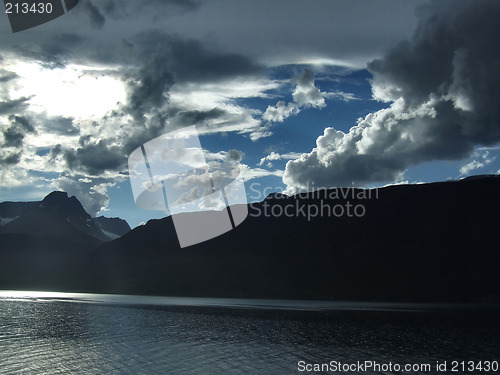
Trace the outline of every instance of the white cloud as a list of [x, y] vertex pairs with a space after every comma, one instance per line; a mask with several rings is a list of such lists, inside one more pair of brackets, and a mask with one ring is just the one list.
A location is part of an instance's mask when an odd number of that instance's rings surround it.
[[474, 160], [469, 163], [465, 165], [460, 168], [460, 175], [462, 176], [468, 174], [473, 170], [483, 168], [486, 164], [482, 162], [475, 160]]
[[358, 100], [360, 99], [355, 96], [355, 94], [347, 92], [340, 91], [337, 91], [333, 92], [326, 92], [321, 94], [324, 98], [341, 100], [347, 102], [353, 100]]
[[235, 104], [234, 99], [247, 98], [268, 97], [266, 91], [276, 89], [279, 84], [275, 81], [266, 80], [258, 78], [253, 80], [241, 79], [202, 84], [182, 83], [174, 85], [170, 93], [170, 102], [167, 108], [175, 109], [177, 113], [170, 120], [171, 124], [182, 123], [186, 120], [182, 115], [191, 111], [196, 111], [208, 113], [216, 109], [221, 113], [217, 116], [209, 117], [200, 120], [201, 116], [186, 125], [196, 125], [200, 134], [208, 134], [230, 132], [248, 135], [253, 142], [261, 138], [268, 137], [273, 134], [257, 117], [261, 117], [261, 111]]
[[326, 106], [323, 94], [314, 84], [314, 73], [309, 69], [304, 69], [301, 74], [292, 80], [297, 84], [292, 94], [293, 102], [286, 103], [283, 101], [278, 101], [276, 106], [268, 106], [268, 107], [262, 117], [263, 120], [273, 122], [282, 122], [287, 118], [300, 112], [302, 108], [307, 108], [312, 107], [317, 108], [321, 108]]
[[283, 171], [281, 170], [276, 170], [272, 171], [260, 168], [252, 168], [249, 166], [245, 164], [239, 164], [241, 176], [245, 181], [248, 181], [252, 179], [257, 178], [269, 176], [275, 176], [282, 177], [283, 175]]
[[269, 129], [265, 127], [259, 127], [255, 129], [249, 135], [251, 140], [255, 142], [256, 141], [262, 138], [264, 138], [272, 136], [274, 134], [270, 131], [266, 129]]
[[481, 153], [477, 151], [474, 155], [475, 159], [468, 163], [464, 165], [460, 168], [460, 175], [463, 176], [468, 174], [474, 170], [483, 168], [484, 167], [494, 161], [496, 157], [490, 157], [488, 151], [485, 151]]
[[287, 104], [283, 101], [278, 101], [276, 106], [268, 106], [268, 107], [262, 117], [264, 121], [277, 122], [283, 122], [284, 120], [292, 115], [298, 114], [301, 111], [296, 103], [291, 102]]
[[0, 181], [2, 182], [1, 187], [2, 189], [9, 188], [9, 189], [24, 186], [35, 185], [39, 185], [41, 181], [43, 181], [41, 177], [37, 177], [33, 175], [27, 170], [23, 168], [14, 167], [10, 168], [4, 168], [4, 167], [0, 169]]
[[186, 203], [190, 203], [201, 198], [202, 194], [205, 194], [205, 192], [200, 192], [198, 187], [194, 186], [192, 189], [181, 194], [172, 204], [172, 206], [175, 206], [180, 205]]
[[322, 94], [318, 88], [314, 84], [314, 73], [308, 69], [304, 69], [300, 75], [293, 80], [296, 82], [296, 87], [292, 95], [295, 103], [300, 107], [306, 107], [304, 108], [313, 107], [320, 108], [325, 106], [325, 102]]
[[266, 164], [267, 167], [272, 167], [272, 165], [271, 161], [282, 160], [288, 160], [297, 159], [303, 154], [301, 153], [290, 152], [288, 153], [282, 154], [273, 151], [268, 155], [263, 158], [262, 157], [258, 165], [261, 166], [265, 164]]

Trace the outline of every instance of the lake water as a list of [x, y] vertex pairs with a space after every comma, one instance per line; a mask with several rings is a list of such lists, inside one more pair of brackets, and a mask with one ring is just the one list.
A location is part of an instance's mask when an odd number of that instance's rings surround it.
[[[448, 373], [452, 361], [500, 361], [500, 327], [498, 311], [487, 311], [454, 306], [280, 301], [231, 300], [91, 295], [58, 293], [0, 292], [0, 374], [263, 374], [300, 374], [299, 365], [328, 364], [331, 360], [347, 364], [372, 360], [379, 364], [432, 364], [432, 371], [411, 371], [411, 373], [434, 373], [436, 361], [447, 362]], [[356, 371], [347, 373], [397, 373], [389, 371]], [[331, 373], [323, 370], [309, 373]]]

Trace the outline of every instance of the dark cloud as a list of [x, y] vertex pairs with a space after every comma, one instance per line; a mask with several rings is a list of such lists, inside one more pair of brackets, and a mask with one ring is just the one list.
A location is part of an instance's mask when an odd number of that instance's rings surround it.
[[21, 147], [23, 142], [24, 137], [24, 133], [17, 130], [15, 127], [11, 126], [2, 132], [3, 133], [4, 141], [3, 146], [6, 147]]
[[123, 147], [107, 145], [105, 141], [101, 140], [96, 143], [89, 143], [75, 150], [66, 150], [63, 155], [64, 158], [70, 170], [75, 171], [85, 172], [93, 176], [97, 176], [102, 174], [107, 171], [118, 171], [126, 169], [127, 156], [123, 153]]
[[13, 45], [13, 50], [20, 55], [29, 60], [33, 60], [37, 61], [45, 68], [51, 69], [64, 68], [68, 61], [74, 58], [78, 53], [85, 41], [85, 38], [81, 35], [74, 33], [56, 33], [54, 34], [50, 34], [50, 38], [41, 38], [35, 43], [25, 43]]
[[150, 56], [158, 53], [160, 46], [163, 50], [163, 63], [168, 65], [177, 82], [193, 82], [216, 81], [250, 75], [263, 74], [263, 66], [259, 65], [249, 58], [241, 55], [230, 53], [221, 53], [197, 40], [187, 39], [174, 34], [168, 34], [158, 31], [151, 31], [149, 32], [141, 33], [132, 38], [129, 42], [133, 43], [138, 57], [145, 56]]
[[5, 129], [1, 131], [0, 154], [0, 165], [8, 166], [18, 164], [21, 159], [23, 145], [26, 134], [31, 133], [35, 133], [35, 129], [28, 118], [21, 116], [12, 115], [8, 116], [9, 124]]
[[[172, 13], [176, 14], [180, 12], [189, 11], [198, 8], [200, 1], [194, 0], [143, 0], [139, 2], [135, 1], [109, 0], [101, 0], [91, 6], [96, 10], [93, 11], [99, 14], [99, 18], [103, 19], [102, 23], [105, 24], [105, 16], [117, 20], [131, 17], [146, 12], [153, 12], [159, 15], [163, 14], [168, 16]], [[154, 21], [155, 17], [150, 17]]]
[[4, 165], [7, 166], [12, 165], [16, 165], [20, 160], [21, 156], [21, 152], [10, 153], [3, 150], [0, 150], [0, 165]]
[[130, 41], [133, 46], [135, 56], [142, 64], [140, 69], [131, 71], [127, 76], [128, 99], [123, 111], [132, 115], [134, 119], [134, 128], [128, 135], [124, 143], [124, 152], [130, 152], [144, 143], [165, 132], [168, 118], [174, 119], [169, 126], [169, 130], [194, 124], [212, 128], [217, 127], [219, 122], [228, 125], [242, 121], [241, 114], [238, 118], [217, 107], [207, 111], [194, 110], [188, 111], [177, 108], [167, 108], [170, 90], [175, 83], [183, 83], [208, 80], [214, 81], [234, 78], [261, 72], [261, 67], [252, 63], [249, 59], [230, 54], [220, 54], [208, 50], [201, 43], [155, 31], [138, 35]]
[[382, 51], [392, 46], [405, 37], [409, 36], [415, 24], [414, 7], [423, 1], [417, 0], [409, 2], [389, 0], [376, 2], [369, 0], [336, 1], [328, 0], [317, 0], [310, 2], [299, 0], [255, 0], [251, 1], [239, 0], [228, 1], [222, 0], [203, 1], [203, 6], [196, 12], [190, 12], [176, 24], [176, 31], [180, 34], [196, 39], [206, 39], [217, 40], [222, 48], [227, 51], [253, 57], [275, 66], [288, 63], [297, 64], [304, 60], [325, 59], [363, 68], [367, 61], [379, 56]]
[[232, 149], [228, 151], [225, 156], [227, 161], [234, 162], [240, 162], [244, 157], [245, 155], [246, 154], [241, 151], [234, 149]]
[[168, 93], [174, 82], [174, 78], [169, 65], [170, 53], [168, 46], [162, 44], [158, 44], [154, 52], [151, 54], [149, 59], [140, 69], [128, 82], [129, 91], [127, 109], [136, 119], [140, 119], [147, 113], [154, 109], [157, 109], [165, 105], [168, 101]]
[[393, 103], [390, 107], [369, 115], [346, 133], [329, 128], [317, 140], [316, 149], [298, 159], [287, 163], [284, 180], [290, 186], [304, 188], [313, 181], [318, 186], [363, 185], [375, 182], [391, 182], [401, 177], [407, 167], [423, 162], [438, 160], [456, 160], [468, 157], [477, 145], [494, 145], [500, 141], [500, 49], [493, 47], [500, 32], [500, 2], [486, 0], [462, 1], [432, 1], [420, 10], [420, 22], [412, 39], [398, 45], [383, 58], [369, 63], [368, 68], [373, 74], [373, 93], [376, 98]]
[[80, 132], [79, 128], [74, 125], [72, 118], [64, 117], [56, 117], [52, 118], [48, 118], [42, 120], [40, 127], [47, 132], [51, 134], [58, 135], [64, 135], [68, 136], [73, 135], [78, 135]]
[[[129, 40], [139, 33], [154, 29], [167, 31], [173, 35], [180, 35], [185, 40], [193, 40], [202, 45], [209, 51], [219, 50], [219, 55], [226, 55], [223, 61], [218, 61], [217, 54], [207, 55], [198, 62], [203, 66], [214, 66], [206, 73], [213, 73], [217, 77], [227, 69], [237, 71], [242, 67], [253, 68], [249, 61], [258, 61], [275, 66], [285, 63], [297, 64], [307, 59], [329, 60], [352, 66], [363, 67], [367, 60], [380, 56], [380, 51], [388, 48], [409, 34], [415, 23], [414, 6], [424, 0], [405, 1], [391, 0], [375, 3], [370, 0], [337, 1], [317, 0], [312, 4], [299, 0], [248, 1], [244, 0], [227, 1], [223, 0], [204, 1], [188, 0], [86, 0], [59, 20], [45, 24], [42, 32], [19, 33], [14, 40], [5, 37], [0, 42], [0, 50], [20, 51], [21, 46], [26, 55], [44, 62], [50, 67], [63, 66], [68, 58], [82, 62], [125, 64], [134, 64], [128, 58], [126, 45], [121, 41]], [[80, 40], [78, 44], [56, 39], [66, 30], [77, 33]], [[189, 67], [179, 66], [179, 75], [192, 76]], [[97, 33], [95, 27], [102, 29]], [[192, 47], [187, 45], [188, 52]], [[202, 74], [202, 78], [209, 74]]]
[[212, 52], [204, 48], [198, 41], [177, 39], [172, 41], [171, 48], [174, 57], [173, 68], [177, 78], [182, 81], [189, 81], [193, 82], [206, 81], [214, 81], [244, 75], [257, 74], [262, 72], [263, 68], [252, 61], [248, 58], [235, 54], [220, 54]]
[[105, 19], [104, 17], [99, 10], [93, 3], [93, 2], [89, 0], [83, 4], [83, 7], [89, 16], [91, 25], [95, 28], [98, 29], [102, 29], [105, 23]]
[[234, 111], [230, 111], [216, 107], [209, 110], [185, 110], [178, 107], [172, 106], [168, 108], [166, 116], [168, 116], [169, 130], [179, 129], [188, 126], [196, 125], [197, 129], [201, 134], [223, 132], [227, 129], [227, 131], [238, 132], [241, 134], [250, 133], [252, 138], [258, 131], [266, 131], [260, 124], [260, 122], [253, 117], [251, 113], [240, 112]]
[[10, 125], [6, 129], [2, 131], [3, 138], [3, 142], [2, 147], [10, 147], [19, 148], [22, 146], [24, 138], [27, 133], [33, 133], [36, 131], [29, 121], [26, 117], [11, 115], [9, 117]]
[[9, 120], [13, 126], [17, 127], [19, 129], [24, 132], [29, 132], [33, 133], [35, 130], [29, 119], [23, 116], [9, 115]]
[[12, 100], [0, 101], [0, 115], [5, 114], [14, 113], [18, 113], [22, 111], [27, 107], [28, 103], [27, 102], [31, 99], [27, 97], [23, 97], [16, 99]]
[[62, 146], [61, 144], [58, 144], [52, 148], [51, 149], [49, 155], [49, 160], [52, 161], [56, 159], [57, 157], [63, 153]]
[[124, 140], [123, 143], [123, 151], [127, 156], [138, 147], [166, 132], [167, 122], [168, 115], [162, 112], [158, 112], [151, 115], [148, 120], [142, 123], [135, 123], [133, 128]]
[[219, 119], [224, 116], [227, 112], [219, 108], [214, 108], [207, 111], [191, 110], [193, 111], [181, 111], [177, 113], [176, 118], [179, 122], [185, 126], [195, 125], [199, 125], [205, 123], [206, 121]]
[[[82, 2], [70, 12], [56, 21], [43, 24], [43, 32], [32, 32], [16, 34], [16, 38], [1, 38], [0, 43], [0, 50], [12, 52], [26, 59], [37, 61], [47, 68], [64, 68], [69, 61], [81, 64], [106, 64], [121, 65], [129, 67], [138, 64], [130, 56], [130, 50], [126, 40], [146, 30], [153, 30], [155, 25], [164, 23], [168, 20], [198, 8], [198, 1], [156, 0], [145, 1], [125, 0], [88, 0]], [[106, 19], [113, 19], [112, 27], [107, 27]]]
[[[0, 68], [0, 83], [4, 84], [5, 83], [13, 80], [19, 77], [18, 76], [16, 73], [3, 69]], [[1, 63], [1, 59], [0, 61]]]

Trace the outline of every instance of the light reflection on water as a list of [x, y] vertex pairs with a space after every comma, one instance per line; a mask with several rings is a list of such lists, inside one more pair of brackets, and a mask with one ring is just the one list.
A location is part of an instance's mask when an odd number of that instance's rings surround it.
[[[169, 299], [150, 297], [117, 296], [20, 292], [2, 292], [0, 296], [0, 374], [179, 374], [192, 373], [215, 374], [298, 374], [297, 361], [304, 360], [311, 363], [323, 363], [332, 360], [347, 362], [370, 360], [405, 363], [433, 363], [437, 360], [495, 360], [500, 348], [500, 327], [490, 315], [478, 317], [475, 313], [417, 312], [391, 311], [367, 311], [367, 306], [359, 311], [338, 310], [334, 311], [294, 311], [290, 301], [278, 301], [278, 306], [285, 304], [285, 310], [261, 309], [219, 308], [227, 300], [193, 299]], [[240, 307], [244, 300], [230, 301]], [[95, 303], [69, 303], [63, 301], [82, 301]], [[260, 307], [266, 301], [251, 302]]]
[[424, 311], [447, 310], [453, 309], [457, 310], [472, 309], [480, 307], [463, 304], [440, 304], [406, 303], [368, 302], [333, 301], [289, 300], [252, 299], [222, 298], [182, 297], [149, 296], [106, 294], [78, 293], [35, 291], [0, 291], [0, 300], [12, 300], [43, 301], [50, 302], [59, 301], [85, 303], [93, 303], [160, 306], [227, 307], [249, 308], [305, 310], [347, 310], [354, 311], [358, 310], [381, 311]]

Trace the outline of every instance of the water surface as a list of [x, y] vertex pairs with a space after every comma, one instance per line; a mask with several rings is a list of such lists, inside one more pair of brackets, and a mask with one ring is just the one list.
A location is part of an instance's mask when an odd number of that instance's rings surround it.
[[195, 299], [172, 298], [18, 292], [2, 292], [0, 296], [0, 374], [184, 374], [189, 373], [212, 374], [299, 374], [297, 362], [324, 363], [332, 361], [352, 362], [369, 360], [403, 363], [432, 363], [445, 360], [497, 360], [500, 352], [500, 329], [497, 312], [473, 311], [456, 305], [453, 309], [442, 306], [387, 304], [368, 304], [277, 301]]

